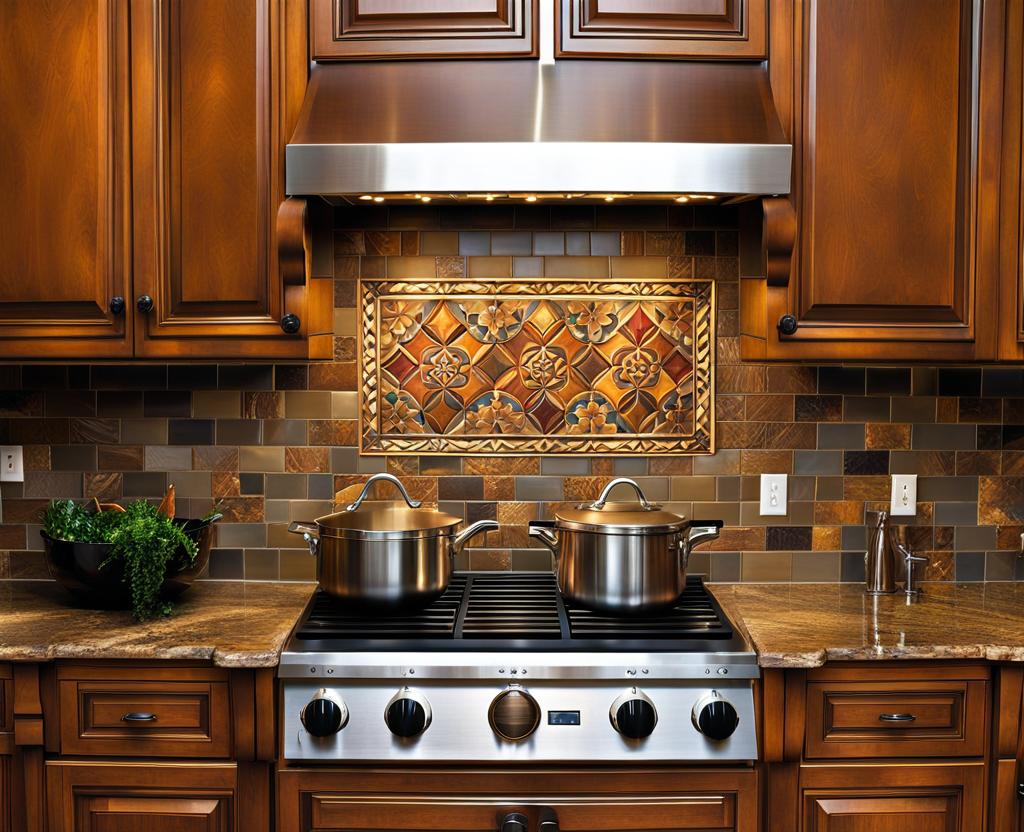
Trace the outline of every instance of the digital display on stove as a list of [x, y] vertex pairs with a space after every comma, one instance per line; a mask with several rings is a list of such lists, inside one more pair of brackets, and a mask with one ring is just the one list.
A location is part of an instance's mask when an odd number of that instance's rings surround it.
[[548, 725], [565, 725], [578, 726], [581, 724], [580, 719], [580, 711], [577, 710], [573, 711], [548, 711]]

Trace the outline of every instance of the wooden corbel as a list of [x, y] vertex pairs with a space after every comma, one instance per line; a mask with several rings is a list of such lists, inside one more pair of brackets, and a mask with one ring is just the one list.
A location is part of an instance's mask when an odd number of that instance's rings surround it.
[[330, 359], [333, 355], [333, 274], [313, 276], [313, 224], [321, 213], [313, 210], [306, 198], [290, 197], [279, 205], [276, 220], [276, 235], [278, 250], [278, 264], [285, 296], [285, 309], [300, 319], [298, 332], [305, 334], [309, 346], [308, 358], [313, 359]]
[[793, 249], [795, 244], [797, 227], [796, 215], [789, 197], [764, 197], [762, 201], [763, 218], [762, 233], [762, 241], [765, 277], [769, 287], [784, 287], [788, 285], [791, 271]]

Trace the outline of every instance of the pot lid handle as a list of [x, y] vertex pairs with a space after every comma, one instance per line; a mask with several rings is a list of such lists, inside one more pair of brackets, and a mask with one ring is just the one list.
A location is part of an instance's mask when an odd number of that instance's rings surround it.
[[380, 481], [385, 481], [394, 485], [398, 490], [409, 507], [413, 509], [421, 508], [421, 501], [412, 499], [403, 485], [398, 478], [389, 473], [377, 473], [369, 478], [366, 482], [361, 492], [355, 500], [344, 508], [344, 512], [352, 512], [357, 510], [366, 498], [373, 484]]
[[648, 501], [639, 485], [632, 479], [625, 477], [620, 477], [613, 480], [607, 484], [596, 501], [585, 506], [580, 506], [596, 510], [603, 510], [606, 504], [609, 494], [616, 486], [624, 484], [632, 487], [635, 491], [639, 499], [642, 509], [646, 511], [651, 511], [656, 510], [661, 507]]

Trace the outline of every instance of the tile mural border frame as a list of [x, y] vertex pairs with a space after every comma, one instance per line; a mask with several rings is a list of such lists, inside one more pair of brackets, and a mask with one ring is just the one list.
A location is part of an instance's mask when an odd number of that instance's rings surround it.
[[[360, 376], [359, 405], [359, 453], [368, 456], [410, 455], [451, 456], [557, 456], [576, 453], [605, 454], [624, 457], [656, 454], [686, 456], [715, 454], [715, 381], [716, 284], [711, 279], [514, 279], [359, 279], [357, 288], [360, 314], [359, 339]], [[589, 435], [425, 434], [380, 434], [376, 429], [378, 423], [380, 303], [391, 299], [438, 300], [467, 295], [514, 299], [522, 296], [596, 301], [689, 299], [694, 301], [693, 383], [694, 391], [694, 431], [689, 434], [617, 434], [604, 437]]]

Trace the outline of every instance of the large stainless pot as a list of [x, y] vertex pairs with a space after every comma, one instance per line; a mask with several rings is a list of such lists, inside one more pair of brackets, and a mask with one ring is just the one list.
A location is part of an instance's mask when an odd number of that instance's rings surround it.
[[[454, 530], [462, 519], [435, 510], [422, 508], [420, 501], [412, 500], [399, 479], [383, 472], [371, 477], [356, 500], [341, 511], [310, 522], [292, 522], [288, 531], [303, 535], [317, 561], [317, 578], [322, 589], [335, 596], [354, 602], [385, 605], [424, 606], [441, 595], [447, 587], [452, 572], [454, 555], [460, 551], [469, 539], [482, 532], [499, 528], [494, 520], [482, 520], [471, 524], [457, 535]], [[399, 490], [406, 503], [363, 504], [373, 485], [381, 481], [389, 482]]]
[[[607, 484], [597, 501], [557, 512], [555, 521], [530, 521], [529, 534], [544, 543], [555, 554], [558, 585], [564, 597], [583, 606], [616, 614], [642, 614], [673, 605], [684, 591], [687, 564], [692, 548], [698, 544], [718, 537], [722, 521], [690, 521], [649, 502], [636, 482], [627, 478], [618, 478]], [[608, 502], [609, 492], [618, 485], [630, 485], [637, 493], [637, 502]]]

